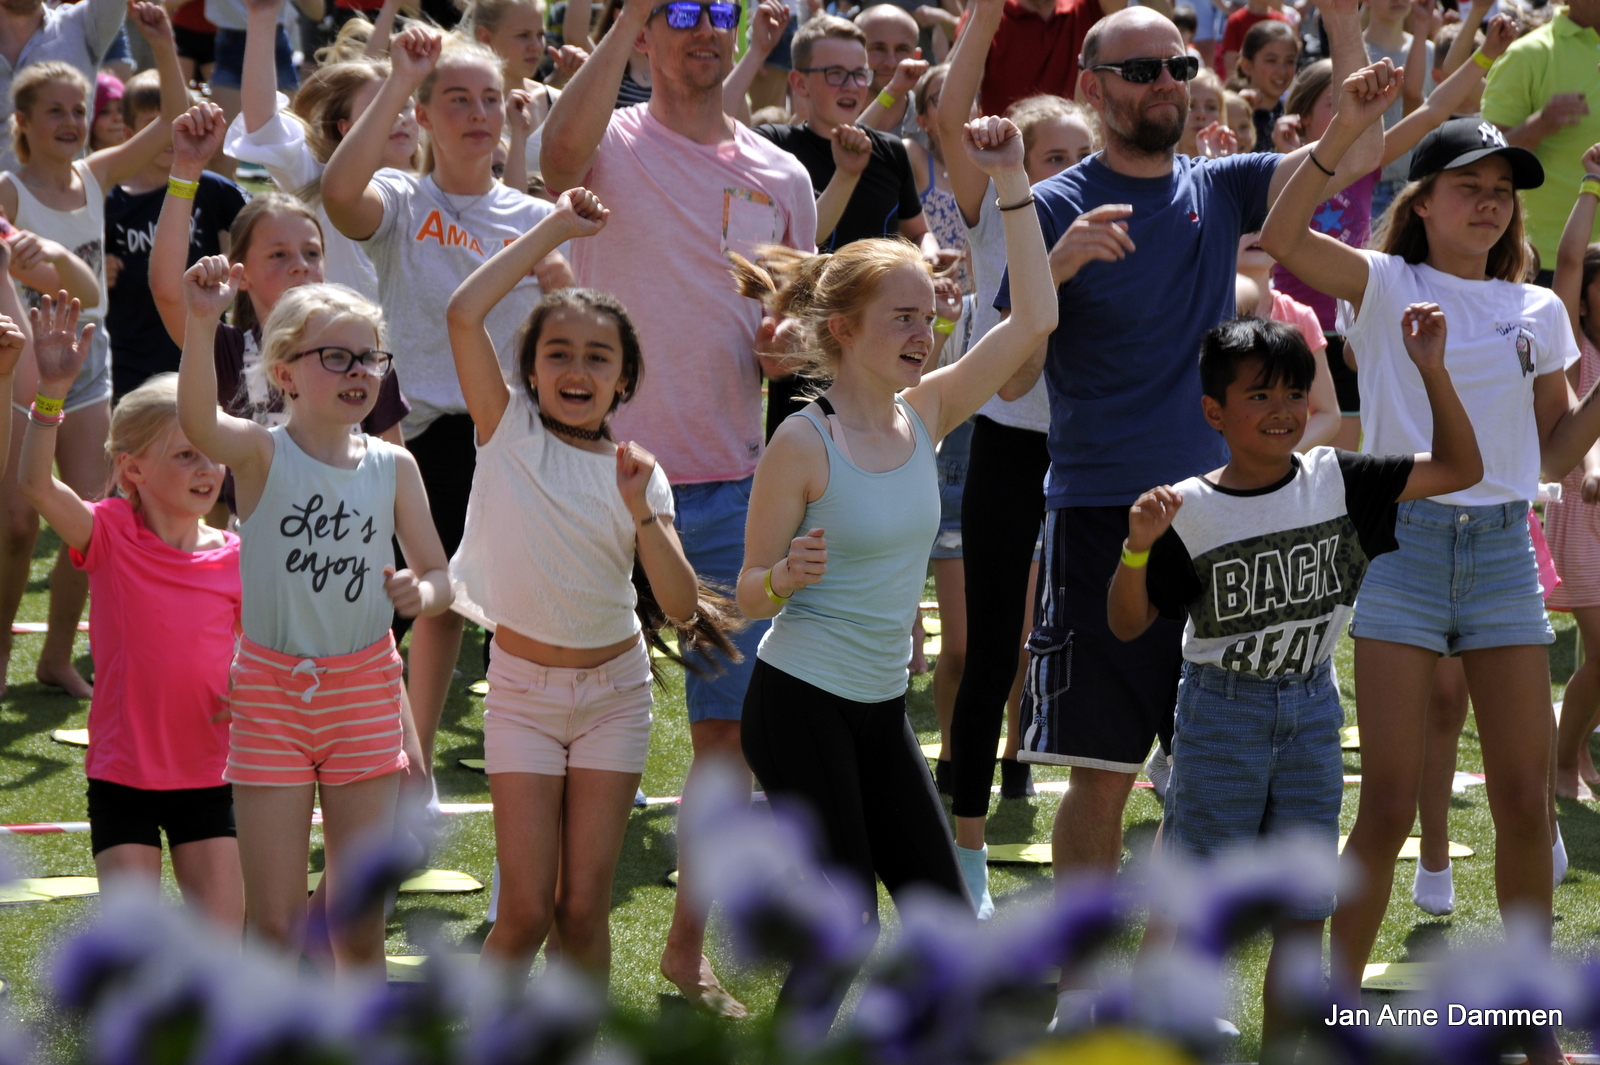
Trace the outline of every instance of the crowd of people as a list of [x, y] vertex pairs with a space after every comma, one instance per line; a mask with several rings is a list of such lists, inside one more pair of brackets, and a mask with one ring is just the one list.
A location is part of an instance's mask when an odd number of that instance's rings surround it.
[[[1363, 772], [1347, 888], [1280, 925], [1275, 951], [1331, 930], [1331, 986], [1353, 996], [1388, 906], [1396, 857], [1421, 808], [1424, 840], [1412, 897], [1431, 914], [1453, 909], [1444, 811], [1469, 698], [1482, 742], [1500, 907], [1548, 924], [1566, 861], [1553, 802], [1600, 786], [1586, 743], [1600, 716], [1600, 295], [1599, 0], [1519, 6], [1510, 0], [1199, 0], [944, 0], [940, 6], [732, 0], [473, 0], [457, 5], [263, 0], [14, 0], [0, 14], [12, 130], [0, 175], [0, 369], [14, 401], [0, 412], [0, 616], [15, 617], [42, 518], [61, 536], [38, 680], [92, 700], [86, 773], [94, 860], [106, 881], [159, 878], [163, 831], [183, 896], [218, 921], [298, 953], [323, 912], [339, 971], [382, 963], [383, 915], [347, 897], [358, 841], [433, 800], [433, 742], [468, 622], [486, 630], [485, 754], [496, 824], [496, 902], [484, 953], [525, 969], [544, 946], [604, 977], [612, 878], [649, 749], [656, 654], [684, 666], [695, 780], [712, 761], [746, 767], [770, 800], [809, 808], [840, 890], [877, 922], [876, 888], [938, 890], [991, 917], [985, 829], [997, 765], [1003, 799], [1032, 795], [1030, 764], [1072, 767], [1051, 835], [1057, 877], [1118, 868], [1127, 796], [1142, 771], [1165, 801], [1159, 847], [1203, 859], [1283, 833], [1336, 848], [1343, 786], [1336, 639], [1352, 635]], [[705, 914], [680, 891], [660, 970], [698, 1007], [743, 1016], [704, 955]], [[931, 571], [942, 630], [931, 686], [942, 742], [931, 772], [905, 713], [910, 674], [926, 671], [919, 600]], [[1558, 714], [1550, 699], [1548, 608], [1574, 613], [1586, 655]], [[314, 804], [321, 807], [328, 869], [308, 909], [303, 881]], [[1082, 1024], [1095, 993], [1065, 972], [1054, 1023]], [[73, 669], [73, 635], [88, 600], [94, 683]], [[1294, 1038], [1273, 1008], [1270, 968], [1264, 1043]], [[251, 195], [233, 180], [244, 163], [274, 188]]]

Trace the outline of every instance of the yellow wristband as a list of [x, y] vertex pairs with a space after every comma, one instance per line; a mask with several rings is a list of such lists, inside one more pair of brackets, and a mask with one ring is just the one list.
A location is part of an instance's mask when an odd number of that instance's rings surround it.
[[64, 406], [64, 399], [47, 397], [42, 394], [36, 394], [32, 408], [39, 414], [46, 417], [52, 417], [62, 413]]
[[1131, 551], [1124, 543], [1121, 555], [1121, 564], [1131, 569], [1142, 569], [1147, 565], [1150, 554], [1148, 550], [1140, 552]]
[[1600, 197], [1600, 176], [1591, 174], [1586, 174], [1580, 181], [1580, 194], [1589, 193]]
[[772, 584], [772, 573], [775, 566], [769, 568], [765, 576], [764, 581], [766, 595], [772, 602], [781, 606], [791, 598], [793, 593], [789, 596], [780, 596], [774, 590]]
[[893, 108], [898, 101], [898, 97], [891, 93], [887, 89], [880, 92], [876, 98], [877, 102], [886, 109]]
[[175, 198], [191, 200], [195, 199], [200, 184], [199, 180], [186, 181], [173, 177], [169, 177], [168, 193]]
[[936, 318], [932, 328], [937, 333], [947, 336], [951, 335], [955, 328], [957, 321], [940, 316]]
[[1490, 69], [1495, 61], [1480, 50], [1474, 52], [1471, 59], [1486, 71]]

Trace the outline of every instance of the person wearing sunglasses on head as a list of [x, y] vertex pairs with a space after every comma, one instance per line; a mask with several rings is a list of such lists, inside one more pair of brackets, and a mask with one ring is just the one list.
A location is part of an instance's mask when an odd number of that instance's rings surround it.
[[[822, 251], [834, 252], [856, 240], [899, 235], [921, 245], [930, 262], [938, 259], [939, 244], [927, 227], [907, 151], [898, 136], [855, 124], [873, 98], [866, 38], [856, 23], [823, 13], [801, 25], [790, 48], [795, 66], [789, 77], [792, 94], [807, 101], [808, 120], [802, 124], [760, 125], [755, 131], [798, 159], [808, 172], [817, 198], [816, 244]], [[769, 439], [783, 420], [806, 405], [807, 380], [795, 374], [769, 382], [766, 434]]]
[[[723, 79], [731, 68], [740, 3], [626, 0], [613, 26], [559, 97], [544, 126], [540, 172], [553, 195], [582, 184], [613, 212], [604, 230], [573, 245], [571, 264], [578, 284], [618, 297], [637, 324], [641, 344], [655, 368], [613, 423], [619, 438], [635, 440], [672, 473], [675, 521], [686, 556], [700, 578], [732, 586], [744, 559], [742, 538], [753, 473], [763, 448], [761, 373], [787, 373], [774, 343], [775, 323], [764, 319], [759, 304], [739, 296], [728, 276], [728, 251], [754, 258], [761, 245], [780, 244], [808, 252], [815, 248], [816, 210], [810, 177], [796, 159], [724, 114]], [[769, 626], [759, 621], [735, 637], [743, 661], [718, 660], [721, 676], [688, 678], [685, 689], [696, 765], [711, 757], [742, 765], [740, 716], [757, 645]], [[723, 1016], [742, 1017], [747, 1011], [720, 983], [703, 953], [704, 915], [690, 889], [679, 893], [661, 969], [691, 1003]], [[651, 101], [613, 110], [613, 102], [636, 41], [650, 59]], [[680, 885], [692, 884], [696, 869], [680, 869]]]
[[[1085, 36], [1077, 92], [1101, 118], [1104, 149], [1032, 188], [1059, 289], [1059, 324], [1051, 339], [1000, 394], [1018, 396], [1044, 374], [1051, 413], [1046, 526], [1022, 715], [1025, 738], [1020, 761], [1073, 767], [1071, 784], [1053, 824], [1054, 868], [1064, 878], [1088, 869], [1115, 871], [1122, 852], [1122, 812], [1132, 785], [1157, 737], [1169, 751], [1180, 664], [1182, 625], [1162, 618], [1130, 643], [1117, 640], [1108, 626], [1105, 593], [1128, 534], [1128, 506], [1152, 484], [1174, 482], [1224, 465], [1225, 447], [1203, 418], [1197, 354], [1206, 331], [1235, 315], [1233, 279], [1240, 237], [1262, 225], [1272, 200], [1300, 166], [1320, 165], [1308, 146], [1288, 155], [1251, 154], [1204, 160], [1174, 153], [1189, 115], [1189, 83], [1199, 69], [1170, 20], [1142, 6], [1109, 15]], [[1335, 76], [1340, 80], [1365, 63], [1356, 0], [1324, 0], [1320, 10], [1330, 38]], [[1345, 153], [1328, 186], [1332, 192], [1374, 168], [1382, 148], [1375, 131]], [[1069, 1026], [1082, 1017], [1084, 993], [1068, 986], [1058, 1005], [1057, 1020]], [[995, 306], [1010, 307], [1009, 282], [1002, 280]]]

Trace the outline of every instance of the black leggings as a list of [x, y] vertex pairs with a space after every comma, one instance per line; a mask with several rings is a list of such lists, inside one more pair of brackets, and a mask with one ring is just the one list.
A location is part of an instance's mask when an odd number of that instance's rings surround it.
[[[417, 464], [428, 496], [430, 512], [447, 557], [453, 557], [463, 536], [466, 513], [476, 464], [475, 426], [468, 414], [446, 414], [438, 417], [419, 435], [405, 442]], [[410, 628], [413, 620], [396, 614], [393, 625], [394, 637], [398, 643]], [[396, 538], [395, 547], [397, 567], [406, 564]]]
[[966, 665], [955, 700], [951, 725], [953, 810], [957, 817], [985, 817], [988, 811], [1005, 703], [1014, 682], [1021, 645], [1027, 579], [1044, 512], [1043, 481], [1049, 465], [1045, 433], [1005, 426], [980, 415], [975, 421], [962, 507], [962, 534], [968, 637]]
[[906, 713], [904, 696], [878, 703], [860, 703], [836, 696], [757, 659], [745, 698], [742, 720], [742, 745], [746, 760], [770, 798], [802, 801], [816, 817], [822, 829], [825, 861], [855, 877], [869, 901], [868, 924], [877, 922], [876, 878], [881, 878], [893, 897], [912, 884], [925, 884], [963, 899], [968, 897], [941, 802]]

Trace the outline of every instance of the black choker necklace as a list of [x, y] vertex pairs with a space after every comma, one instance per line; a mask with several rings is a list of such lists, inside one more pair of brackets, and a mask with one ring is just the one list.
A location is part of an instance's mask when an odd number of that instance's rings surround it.
[[586, 429], [569, 425], [552, 418], [541, 412], [539, 418], [544, 427], [551, 432], [578, 440], [595, 441], [602, 439], [605, 435], [604, 428], [596, 429]]

